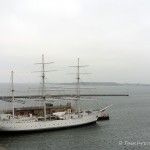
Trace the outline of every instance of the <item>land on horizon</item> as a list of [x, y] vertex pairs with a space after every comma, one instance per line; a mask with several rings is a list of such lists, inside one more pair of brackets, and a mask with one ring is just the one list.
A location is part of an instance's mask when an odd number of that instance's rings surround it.
[[[121, 86], [125, 85], [134, 86], [150, 86], [150, 84], [142, 83], [124, 83], [110, 82], [80, 82], [81, 85], [93, 85], [108, 86]], [[50, 84], [54, 84], [69, 85], [73, 85], [77, 83], [75, 82], [62, 82], [58, 83], [55, 82], [51, 83], [47, 83]], [[20, 83], [22, 82], [18, 83], [13, 83], [16, 84], [41, 84], [37, 82], [28, 82], [22, 83], [24, 82]], [[1, 82], [0, 84], [9, 84], [11, 83]]]

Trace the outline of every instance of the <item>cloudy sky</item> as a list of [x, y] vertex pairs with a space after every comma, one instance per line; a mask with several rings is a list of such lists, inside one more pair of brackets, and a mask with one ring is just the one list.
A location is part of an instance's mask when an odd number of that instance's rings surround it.
[[34, 82], [40, 80], [39, 75], [31, 72], [40, 70], [41, 67], [33, 64], [40, 61], [43, 53], [45, 56], [45, 61], [55, 63], [46, 67], [47, 70], [56, 69], [57, 71], [49, 73], [47, 76], [50, 82], [70, 82], [74, 76], [67, 75], [76, 71], [68, 67], [77, 63], [77, 58], [79, 57], [82, 65], [89, 65], [89, 67], [83, 69], [83, 71], [92, 73], [86, 77], [81, 79], [86, 82], [88, 78], [91, 81], [105, 82], [138, 83], [150, 83], [150, 12], [150, 0], [127, 0], [123, 1], [119, 0], [0, 0], [0, 67], [1, 71], [0, 78], [0, 82], [8, 82], [10, 78], [10, 73], [12, 69], [15, 73], [15, 82]]

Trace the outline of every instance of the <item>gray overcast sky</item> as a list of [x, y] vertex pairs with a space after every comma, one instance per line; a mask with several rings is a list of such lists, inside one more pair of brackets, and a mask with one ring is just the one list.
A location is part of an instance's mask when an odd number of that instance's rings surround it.
[[[70, 82], [73, 77], [68, 75], [69, 72], [73, 73], [73, 70], [66, 67], [76, 64], [77, 58], [80, 57], [82, 65], [87, 64], [90, 66], [85, 71], [92, 73], [89, 77], [90, 81], [108, 82], [107, 81], [126, 83], [150, 83], [150, 12], [150, 0], [68, 0], [0, 0], [0, 67], [1, 71], [0, 78], [0, 82], [8, 82], [10, 75], [10, 71], [14, 69], [16, 82], [34, 82], [39, 80], [38, 74], [30, 73], [40, 69], [40, 66], [35, 66], [34, 63], [41, 61], [41, 55], [45, 54], [45, 60], [49, 62], [54, 61], [54, 65], [47, 66], [47, 70], [53, 69], [57, 69], [57, 72], [49, 73], [48, 76], [50, 82]], [[83, 81], [88, 81], [83, 78]]]

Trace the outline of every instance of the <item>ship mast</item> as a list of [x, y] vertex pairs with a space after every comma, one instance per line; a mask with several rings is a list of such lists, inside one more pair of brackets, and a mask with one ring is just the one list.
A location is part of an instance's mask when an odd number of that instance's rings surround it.
[[44, 114], [44, 121], [46, 121], [46, 106], [45, 99], [46, 101], [45, 96], [45, 68], [44, 59], [44, 55], [42, 55], [42, 92], [43, 100]]
[[80, 110], [80, 103], [79, 105], [80, 97], [80, 69], [79, 62], [79, 58], [78, 58], [77, 71], [77, 110], [79, 114]]
[[80, 73], [81, 75], [80, 71], [80, 67], [87, 67], [87, 65], [80, 65], [80, 60], [78, 57], [77, 66], [70, 66], [72, 67], [76, 67], [77, 69], [77, 79], [76, 77], [77, 81], [77, 104], [76, 102], [77, 106], [77, 111], [79, 114], [80, 110]]
[[43, 54], [42, 56], [42, 63], [35, 63], [37, 64], [41, 64], [42, 66], [42, 72], [41, 70], [42, 76], [41, 75], [42, 79], [42, 93], [43, 101], [44, 115], [44, 121], [46, 121], [46, 104], [45, 91], [45, 72], [49, 72], [50, 71], [45, 71], [45, 64], [46, 64], [50, 64], [54, 62], [46, 63], [45, 63], [44, 56]]
[[11, 88], [12, 94], [12, 118], [14, 118], [14, 89], [13, 76], [13, 70], [11, 73], [12, 86], [12, 90]]

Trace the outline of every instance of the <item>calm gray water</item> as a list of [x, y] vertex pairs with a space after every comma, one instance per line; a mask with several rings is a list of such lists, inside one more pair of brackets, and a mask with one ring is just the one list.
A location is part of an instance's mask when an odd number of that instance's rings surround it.
[[75, 128], [68, 129], [64, 130], [40, 132], [40, 133], [21, 134], [13, 135], [0, 135], [0, 146], [7, 148], [9, 150], [149, 150], [150, 148], [150, 86], [97, 86], [97, 92], [102, 93], [129, 93], [129, 97], [99, 97], [89, 105], [92, 107], [96, 106], [101, 108], [106, 106], [110, 104], [114, 104], [108, 111], [111, 120], [98, 122], [96, 124]]

